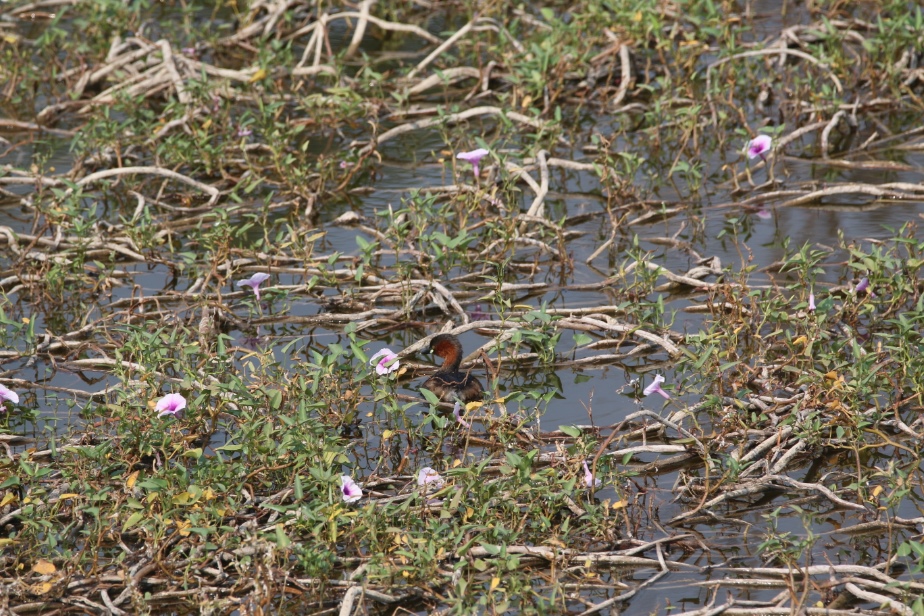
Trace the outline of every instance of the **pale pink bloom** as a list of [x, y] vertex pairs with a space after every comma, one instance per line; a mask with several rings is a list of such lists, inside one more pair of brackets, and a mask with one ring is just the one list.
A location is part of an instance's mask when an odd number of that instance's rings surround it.
[[772, 218], [772, 212], [768, 209], [759, 209], [756, 213], [757, 217], [766, 220]]
[[462, 425], [466, 428], [471, 428], [471, 424], [462, 418], [462, 404], [458, 401], [456, 401], [454, 406], [453, 413], [458, 423]]
[[418, 486], [425, 488], [425, 492], [430, 489], [438, 490], [445, 486], [445, 480], [441, 477], [437, 471], [429, 467], [424, 467], [419, 470], [417, 481]]
[[815, 298], [813, 291], [810, 291], [810, 292], [808, 300], [808, 310], [813, 313], [816, 309]]
[[665, 382], [665, 378], [659, 374], [654, 377], [654, 382], [643, 390], [644, 395], [647, 396], [653, 393], [658, 393], [666, 399], [670, 399], [671, 397], [668, 393], [661, 388], [661, 383]]
[[260, 272], [254, 274], [248, 279], [242, 280], [237, 282], [237, 286], [242, 287], [246, 287], [248, 286], [252, 288], [255, 294], [257, 301], [260, 301], [260, 292], [259, 288], [261, 284], [270, 278], [270, 274]]
[[341, 478], [341, 491], [343, 500], [348, 503], [352, 503], [362, 498], [363, 492], [359, 485], [349, 476], [343, 475]]
[[747, 143], [747, 153], [749, 158], [751, 159], [759, 157], [766, 162], [766, 154], [771, 149], [772, 141], [771, 137], [767, 135], [760, 135]]
[[396, 354], [387, 348], [383, 348], [371, 357], [369, 364], [375, 366], [376, 373], [381, 376], [396, 371], [399, 367], [399, 362]]
[[19, 404], [19, 397], [17, 393], [9, 389], [5, 385], [0, 384], [0, 411], [5, 411], [6, 408], [4, 403], [8, 401], [14, 404]]
[[489, 150], [482, 148], [480, 148], [469, 152], [464, 152], [457, 154], [457, 158], [470, 163], [473, 165], [474, 176], [479, 177], [479, 164], [482, 158], [483, 158], [489, 154]]
[[598, 487], [602, 485], [602, 481], [599, 479], [594, 477], [593, 473], [592, 473], [586, 460], [582, 462], [584, 470], [584, 481], [585, 487], [590, 488]]
[[249, 136], [254, 132], [250, 128], [242, 126], [238, 129], [237, 134], [238, 137], [244, 137]]
[[162, 397], [157, 403], [154, 410], [157, 412], [159, 417], [170, 415], [177, 416], [179, 412], [186, 408], [186, 400], [181, 394], [171, 393]]

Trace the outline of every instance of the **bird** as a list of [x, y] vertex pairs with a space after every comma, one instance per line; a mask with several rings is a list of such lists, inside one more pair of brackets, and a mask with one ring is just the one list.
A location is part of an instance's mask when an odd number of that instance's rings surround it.
[[480, 382], [468, 372], [461, 372], [459, 368], [461, 363], [463, 350], [459, 340], [453, 334], [440, 334], [432, 338], [426, 352], [435, 354], [443, 358], [443, 363], [436, 373], [423, 383], [423, 387], [432, 392], [443, 402], [452, 402], [458, 400], [462, 402], [469, 402], [482, 399], [483, 388]]

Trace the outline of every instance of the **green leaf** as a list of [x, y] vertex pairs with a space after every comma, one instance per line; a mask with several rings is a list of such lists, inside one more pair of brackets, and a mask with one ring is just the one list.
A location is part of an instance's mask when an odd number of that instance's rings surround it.
[[122, 532], [126, 531], [135, 525], [139, 522], [145, 517], [145, 513], [141, 511], [137, 511], [129, 516], [122, 528]]

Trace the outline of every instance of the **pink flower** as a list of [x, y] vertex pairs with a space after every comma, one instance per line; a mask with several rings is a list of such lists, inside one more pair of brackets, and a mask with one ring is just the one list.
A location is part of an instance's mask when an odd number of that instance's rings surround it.
[[238, 281], [236, 286], [243, 287], [248, 286], [252, 288], [255, 294], [257, 301], [260, 301], [260, 295], [259, 286], [264, 282], [270, 278], [269, 274], [260, 272], [252, 275], [249, 279]]
[[757, 217], [766, 220], [772, 218], [772, 212], [767, 209], [759, 209], [756, 213]]
[[808, 303], [808, 309], [810, 312], [814, 312], [816, 310], [815, 297], [812, 289], [809, 294]]
[[602, 485], [602, 481], [594, 476], [590, 469], [586, 460], [582, 462], [584, 470], [584, 481], [585, 487], [590, 488], [598, 487]]
[[249, 136], [251, 135], [253, 131], [249, 128], [244, 126], [242, 126], [238, 129], [237, 133], [237, 137], [244, 137]]
[[659, 374], [654, 377], [654, 382], [643, 390], [644, 395], [647, 396], [653, 393], [658, 393], [666, 399], [670, 399], [672, 397], [661, 388], [660, 384], [664, 382], [666, 378]]
[[462, 425], [467, 428], [471, 428], [471, 424], [462, 418], [462, 404], [458, 401], [456, 401], [454, 406], [453, 413], [458, 423]]
[[418, 473], [417, 484], [426, 491], [430, 489], [437, 490], [441, 489], [445, 484], [444, 480], [437, 471], [429, 467], [422, 467]]
[[771, 149], [772, 141], [771, 137], [767, 135], [760, 135], [747, 143], [747, 153], [749, 158], [751, 159], [759, 157], [766, 162], [766, 154]]
[[341, 478], [341, 491], [344, 502], [351, 503], [356, 501], [362, 498], [363, 492], [359, 485], [349, 476], [343, 475]]
[[17, 393], [9, 389], [5, 385], [0, 384], [0, 410], [5, 411], [6, 408], [4, 403], [8, 401], [13, 403], [14, 405], [19, 403], [19, 397]]
[[186, 408], [186, 400], [182, 395], [174, 393], [170, 393], [161, 398], [157, 403], [155, 407], [155, 411], [158, 412], [158, 416], [161, 417], [168, 415], [173, 415], [175, 418], [179, 412]]
[[473, 166], [474, 176], [479, 177], [479, 166], [480, 160], [489, 154], [489, 150], [482, 148], [480, 148], [472, 151], [459, 153], [456, 158], [471, 163]]
[[370, 361], [370, 365], [374, 365], [376, 373], [381, 376], [386, 375], [397, 370], [400, 365], [396, 354], [387, 348], [383, 348], [371, 357]]

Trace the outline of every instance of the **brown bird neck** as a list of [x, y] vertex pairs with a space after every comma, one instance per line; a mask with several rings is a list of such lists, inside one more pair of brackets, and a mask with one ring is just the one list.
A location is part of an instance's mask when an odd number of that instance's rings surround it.
[[437, 347], [434, 351], [439, 356], [443, 358], [443, 363], [438, 372], [443, 373], [458, 372], [462, 360], [461, 353], [461, 349], [460, 345], [444, 340]]

